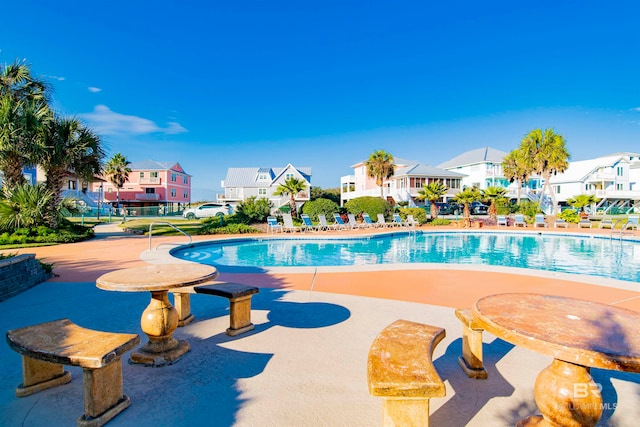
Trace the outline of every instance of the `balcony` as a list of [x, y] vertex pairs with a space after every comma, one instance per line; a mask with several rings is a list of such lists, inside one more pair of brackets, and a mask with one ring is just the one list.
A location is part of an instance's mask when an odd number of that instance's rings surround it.
[[153, 184], [157, 185], [161, 184], [161, 178], [159, 177], [141, 177], [139, 180], [139, 184], [142, 185], [146, 185]]
[[600, 172], [602, 173], [597, 173], [593, 174], [588, 177], [587, 182], [591, 182], [614, 181], [616, 180], [616, 174], [613, 172]]
[[135, 194], [135, 200], [142, 200], [147, 201], [152, 200], [160, 200], [160, 194], [152, 193], [141, 193], [139, 194]]

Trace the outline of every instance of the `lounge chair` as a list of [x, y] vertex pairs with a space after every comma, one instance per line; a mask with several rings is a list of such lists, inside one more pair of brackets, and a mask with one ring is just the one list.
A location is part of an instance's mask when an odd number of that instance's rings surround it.
[[516, 214], [515, 216], [514, 223], [514, 227], [516, 227], [521, 226], [526, 228], [527, 225], [526, 224], [524, 217], [524, 215], [520, 214]]
[[508, 226], [508, 224], [507, 217], [504, 215], [497, 215], [497, 226]]
[[283, 232], [291, 232], [293, 233], [297, 231], [304, 232], [303, 228], [299, 226], [295, 226], [293, 223], [291, 214], [282, 214], [284, 224], [282, 228]]
[[393, 224], [396, 226], [402, 227], [409, 226], [409, 225], [405, 220], [404, 222], [399, 214], [393, 214], [394, 222]]
[[578, 228], [592, 228], [592, 224], [588, 217], [584, 218], [581, 218], [579, 222], [578, 223]]
[[385, 219], [384, 215], [385, 214], [379, 213], [377, 215], [378, 220], [377, 223], [379, 227], [390, 227], [394, 225], [391, 223], [387, 223]]
[[605, 228], [613, 229], [613, 221], [612, 217], [608, 217], [610, 218], [604, 218], [600, 221], [599, 228], [603, 229], [604, 228]]
[[563, 219], [556, 219], [554, 223], [554, 228], [559, 228], [561, 227], [568, 228], [568, 223]]
[[276, 218], [272, 216], [268, 216], [270, 217], [267, 217], [267, 233], [270, 233], [283, 232], [283, 228], [281, 224], [279, 224]]
[[417, 227], [419, 224], [417, 220], [415, 220], [412, 214], [408, 214], [407, 217], [406, 223], [411, 227]]
[[545, 227], [547, 227], [547, 223], [546, 223], [544, 214], [536, 214], [535, 216], [534, 225], [533, 223], [534, 228], [539, 227], [547, 228]]
[[338, 229], [346, 230], [348, 228], [347, 224], [345, 224], [340, 215], [341, 214], [335, 213], [332, 215], [334, 216], [335, 224], [335, 228]]
[[303, 224], [301, 227], [301, 231], [307, 231], [305, 230], [315, 231], [319, 229], [312, 223], [312, 222], [310, 218], [307, 214], [301, 214], [301, 218], [303, 222]]
[[366, 227], [371, 228], [378, 227], [378, 224], [373, 222], [370, 217], [369, 214], [365, 213], [362, 214], [362, 215], [364, 223]]
[[356, 219], [354, 214], [349, 213], [348, 216], [348, 222], [347, 226], [351, 227], [352, 229], [361, 228], [363, 224], [359, 224]]
[[336, 228], [332, 225], [328, 224], [325, 215], [319, 213], [318, 218], [319, 223], [318, 230], [326, 230], [333, 229]]

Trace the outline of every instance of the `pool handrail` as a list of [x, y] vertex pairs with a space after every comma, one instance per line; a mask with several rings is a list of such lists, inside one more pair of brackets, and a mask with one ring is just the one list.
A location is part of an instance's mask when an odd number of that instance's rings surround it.
[[[186, 232], [182, 230], [173, 224], [168, 222], [162, 221], [157, 221], [149, 224], [149, 250], [152, 250], [152, 241], [153, 225], [156, 224], [163, 224], [168, 225], [172, 228], [181, 233], [185, 235], [189, 240], [187, 244], [191, 244], [192, 242], [192, 236]], [[157, 250], [163, 243], [161, 243], [156, 246], [153, 250]], [[165, 243], [163, 244], [167, 244], [169, 243]]]

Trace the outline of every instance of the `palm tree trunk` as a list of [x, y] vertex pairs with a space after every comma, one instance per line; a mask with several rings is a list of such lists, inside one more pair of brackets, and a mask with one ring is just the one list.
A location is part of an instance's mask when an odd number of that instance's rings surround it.
[[290, 197], [290, 201], [289, 201], [291, 213], [292, 217], [297, 217], [297, 210], [295, 202], [295, 198], [293, 194], [291, 194]]

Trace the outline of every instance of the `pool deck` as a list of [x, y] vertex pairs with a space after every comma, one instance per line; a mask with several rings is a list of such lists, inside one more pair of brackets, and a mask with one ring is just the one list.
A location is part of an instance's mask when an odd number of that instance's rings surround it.
[[[220, 279], [255, 284], [262, 289], [254, 298], [252, 317], [256, 330], [233, 338], [223, 334], [228, 324], [227, 300], [203, 295], [192, 295], [192, 310], [197, 320], [176, 332], [177, 337], [190, 341], [192, 348], [185, 358], [170, 367], [152, 368], [123, 364], [125, 393], [131, 398], [132, 405], [107, 425], [238, 426], [380, 426], [381, 401], [367, 393], [366, 359], [369, 346], [380, 330], [399, 318], [446, 327], [447, 337], [434, 351], [435, 365], [447, 386], [447, 397], [431, 399], [432, 425], [461, 426], [512, 426], [520, 416], [536, 412], [532, 394], [536, 375], [551, 359], [485, 335], [485, 365], [489, 372], [489, 380], [469, 380], [456, 365], [460, 351], [461, 329], [452, 309], [469, 306], [481, 296], [504, 292], [532, 292], [576, 297], [616, 305], [640, 312], [640, 290], [635, 284], [581, 276], [488, 267], [421, 265], [409, 266], [304, 269], [299, 274], [283, 269], [256, 274], [221, 273]], [[0, 304], [0, 324], [4, 330], [65, 317], [82, 326], [109, 331], [140, 333], [140, 315], [148, 301], [148, 294], [99, 291], [95, 286], [96, 278], [109, 271], [167, 260], [158, 255], [176, 243], [187, 243], [184, 237], [154, 237], [151, 244], [159, 250], [149, 251], [149, 237], [122, 234], [115, 225], [98, 226], [96, 239], [75, 244], [2, 251], [12, 253], [35, 253], [38, 258], [53, 264], [56, 277]], [[21, 382], [20, 357], [6, 346], [0, 346], [0, 360], [5, 368], [0, 379], [0, 426], [70, 425], [82, 412], [81, 373], [70, 368], [75, 381], [67, 385], [18, 400], [12, 390]], [[640, 415], [640, 375], [594, 370], [591, 375], [603, 385], [604, 415], [599, 425], [633, 426]], [[476, 231], [493, 230], [544, 233], [583, 233], [611, 236], [610, 229], [574, 229], [486, 227]], [[372, 230], [320, 232], [321, 236], [363, 235]], [[149, 389], [150, 377], [166, 380], [166, 390]], [[194, 236], [194, 242], [228, 237]], [[308, 233], [296, 236], [313, 237], [317, 233]], [[440, 228], [464, 232], [470, 229]]]

